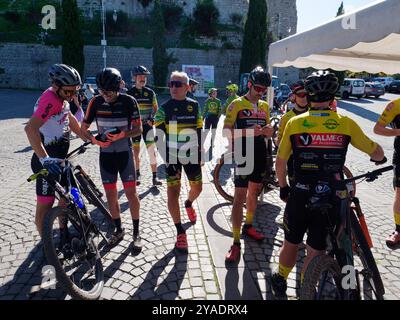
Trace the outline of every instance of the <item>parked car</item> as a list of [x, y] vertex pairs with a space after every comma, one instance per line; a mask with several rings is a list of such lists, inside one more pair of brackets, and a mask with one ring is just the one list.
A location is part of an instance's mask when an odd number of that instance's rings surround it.
[[385, 88], [386, 92], [389, 86], [394, 80], [392, 77], [376, 77], [378, 78], [374, 78], [373, 77], [372, 82], [378, 82], [382, 84]]
[[400, 80], [396, 80], [392, 82], [389, 86], [387, 91], [391, 93], [400, 93]]
[[362, 79], [350, 78], [346, 78], [348, 79], [344, 79], [343, 85], [340, 88], [340, 92], [339, 90], [340, 95], [343, 99], [347, 99], [352, 96], [358, 98], [358, 99], [364, 96], [365, 94], [365, 81]]
[[375, 98], [379, 98], [381, 96], [385, 94], [385, 90], [384, 85], [378, 82], [374, 82], [376, 83], [366, 83], [365, 86], [365, 97], [374, 96]]
[[278, 91], [277, 89], [277, 99], [280, 104], [281, 104], [287, 100], [292, 92], [290, 88], [287, 84], [281, 84], [279, 87]]

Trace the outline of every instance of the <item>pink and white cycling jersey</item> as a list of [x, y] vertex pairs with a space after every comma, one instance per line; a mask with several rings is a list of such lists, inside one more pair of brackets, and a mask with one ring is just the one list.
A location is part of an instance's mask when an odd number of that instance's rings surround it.
[[46, 145], [57, 143], [69, 138], [69, 119], [68, 115], [70, 111], [69, 104], [67, 101], [62, 101], [50, 87], [41, 96], [37, 101], [34, 108], [34, 112], [33, 116], [42, 120], [44, 123], [40, 129], [44, 141], [42, 142]]

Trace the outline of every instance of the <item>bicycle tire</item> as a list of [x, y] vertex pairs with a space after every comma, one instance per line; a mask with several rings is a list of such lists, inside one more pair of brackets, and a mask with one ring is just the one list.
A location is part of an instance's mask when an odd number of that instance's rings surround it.
[[213, 180], [215, 186], [219, 194], [226, 200], [230, 202], [233, 202], [233, 194], [230, 194], [221, 186], [219, 178], [221, 169], [225, 162], [225, 160], [229, 157], [233, 158], [233, 153], [228, 153], [222, 155], [214, 169]]
[[351, 227], [354, 238], [359, 249], [356, 252], [360, 258], [364, 268], [373, 273], [372, 274], [372, 279], [374, 286], [374, 290], [377, 300], [382, 300], [385, 293], [385, 289], [378, 269], [374, 258], [363, 232], [356, 215], [354, 208], [351, 208], [350, 216], [351, 222]]
[[43, 230], [43, 239], [45, 255], [49, 264], [53, 266], [56, 272], [56, 277], [58, 281], [63, 288], [72, 298], [82, 300], [96, 300], [100, 297], [104, 284], [104, 280], [103, 267], [99, 253], [96, 254], [96, 260], [94, 265], [96, 277], [96, 282], [92, 290], [88, 291], [83, 290], [74, 284], [64, 270], [59, 260], [53, 240], [53, 224], [55, 220], [63, 216], [68, 217], [72, 212], [69, 208], [55, 207], [48, 212], [44, 221]]
[[93, 186], [91, 182], [87, 180], [85, 176], [80, 173], [76, 173], [75, 176], [79, 183], [82, 189], [83, 193], [83, 194], [89, 202], [99, 209], [102, 214], [110, 221], [108, 222], [112, 222], [112, 217], [109, 211], [105, 202], [98, 196], [96, 191], [95, 190], [95, 186]]
[[[316, 287], [320, 279], [324, 272], [329, 271], [333, 276], [334, 280], [336, 284], [341, 284], [341, 275], [340, 268], [336, 260], [330, 256], [326, 255], [320, 255], [312, 259], [308, 266], [304, 276], [304, 281], [300, 291], [300, 300], [315, 300]], [[344, 296], [341, 287], [337, 287], [337, 288], [341, 298]]]

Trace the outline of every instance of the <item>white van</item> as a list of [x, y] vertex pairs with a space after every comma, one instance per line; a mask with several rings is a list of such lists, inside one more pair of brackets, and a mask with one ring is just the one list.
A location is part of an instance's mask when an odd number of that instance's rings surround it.
[[343, 99], [347, 99], [352, 96], [358, 98], [358, 99], [364, 96], [365, 94], [365, 81], [362, 79], [345, 78], [343, 84], [340, 88], [340, 95]]

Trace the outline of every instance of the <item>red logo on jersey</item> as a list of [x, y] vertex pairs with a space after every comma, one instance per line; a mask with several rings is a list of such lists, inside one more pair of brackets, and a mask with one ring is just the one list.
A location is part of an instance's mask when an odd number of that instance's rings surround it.
[[340, 134], [320, 133], [322, 134], [304, 134], [296, 136], [296, 145], [302, 147], [321, 147], [343, 148], [348, 145], [348, 140], [347, 136]]

